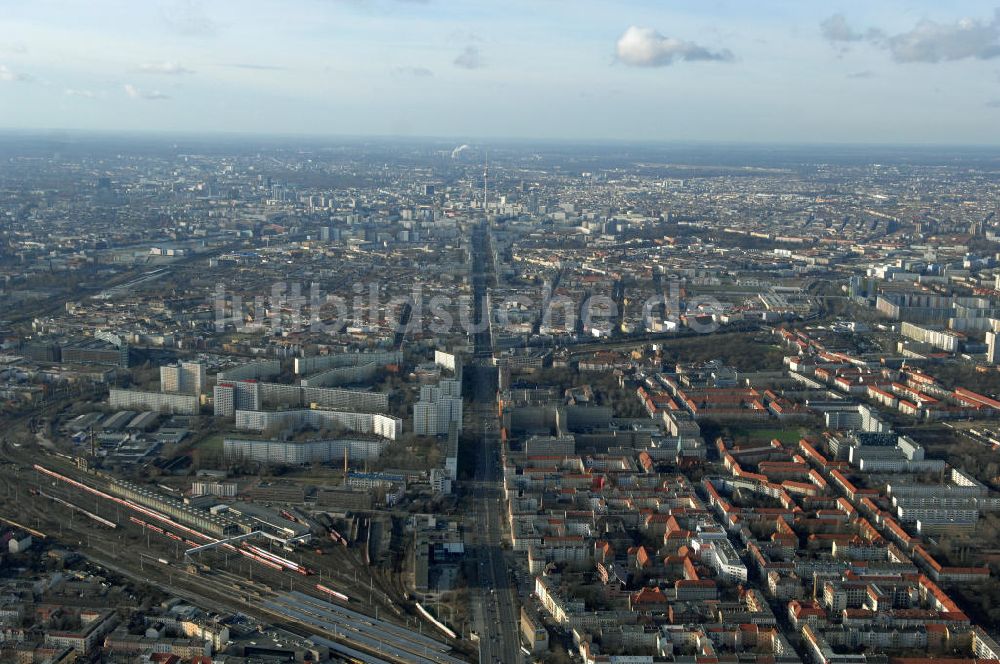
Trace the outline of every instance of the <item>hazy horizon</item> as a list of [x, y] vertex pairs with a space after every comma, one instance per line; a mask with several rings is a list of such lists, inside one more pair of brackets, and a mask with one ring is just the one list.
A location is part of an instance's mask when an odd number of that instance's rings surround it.
[[757, 3], [684, 1], [665, 5], [647, 0], [616, 3], [549, 1], [455, 3], [444, 0], [302, 0], [298, 2], [169, 0], [147, 3], [101, 0], [79, 6], [51, 0], [21, 4], [0, 0], [0, 128], [47, 131], [220, 132], [259, 135], [457, 138], [484, 140], [636, 141], [787, 144], [1000, 145], [1000, 11], [995, 3], [971, 0], [949, 5], [899, 0], [873, 5], [853, 0], [834, 5], [777, 1]]
[[227, 131], [223, 129], [198, 130], [146, 129], [97, 129], [73, 127], [16, 127], [0, 126], [0, 136], [19, 136], [42, 140], [64, 137], [71, 139], [93, 138], [144, 139], [165, 141], [178, 140], [217, 140], [221, 142], [244, 139], [293, 142], [310, 140], [328, 142], [334, 144], [371, 141], [376, 142], [427, 143], [439, 142], [444, 146], [456, 146], [467, 142], [471, 147], [484, 148], [502, 146], [524, 147], [528, 144], [579, 147], [665, 147], [716, 148], [720, 147], [802, 149], [819, 148], [929, 150], [964, 150], [993, 152], [1000, 144], [1000, 138], [997, 143], [925, 142], [832, 141], [788, 140], [725, 140], [719, 139], [563, 137], [503, 136], [482, 136], [451, 134], [379, 134], [369, 133], [347, 134], [302, 132], [298, 133], [280, 133], [266, 130], [256, 131]]

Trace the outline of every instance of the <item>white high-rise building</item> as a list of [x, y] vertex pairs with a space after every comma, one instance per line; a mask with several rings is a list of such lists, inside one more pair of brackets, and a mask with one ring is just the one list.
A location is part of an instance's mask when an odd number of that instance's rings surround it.
[[422, 386], [420, 400], [413, 408], [413, 430], [416, 435], [443, 435], [448, 433], [450, 425], [454, 423], [460, 432], [462, 421], [462, 410], [461, 385], [460, 381], [452, 379], [446, 379], [433, 386], [429, 385]]
[[215, 385], [213, 392], [213, 397], [214, 415], [217, 417], [233, 417], [235, 414], [235, 390], [233, 384], [229, 383]]
[[175, 364], [173, 365], [160, 366], [160, 386], [161, 392], [168, 393], [176, 393], [180, 392], [181, 376], [181, 367]]
[[252, 380], [246, 381], [236, 381], [220, 383], [214, 387], [214, 415], [220, 417], [233, 417], [236, 410], [257, 411], [261, 410], [262, 405], [260, 393], [260, 384]]
[[179, 364], [168, 365], [160, 367], [160, 373], [161, 391], [167, 393], [175, 393], [200, 395], [206, 386], [206, 373], [204, 364], [196, 362], [183, 362]]
[[988, 346], [987, 353], [987, 362], [992, 365], [997, 364], [1000, 357], [1000, 344], [997, 343], [1000, 332], [992, 331], [993, 330], [986, 332], [986, 342]]

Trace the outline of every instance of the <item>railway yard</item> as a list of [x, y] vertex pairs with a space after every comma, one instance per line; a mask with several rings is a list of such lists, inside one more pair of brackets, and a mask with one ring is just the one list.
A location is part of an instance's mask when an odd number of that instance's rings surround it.
[[311, 637], [341, 658], [355, 661], [440, 663], [463, 662], [471, 648], [446, 627], [420, 612], [406, 596], [401, 584], [366, 564], [368, 543], [362, 536], [352, 545], [335, 531], [319, 547], [315, 542], [299, 546], [279, 543], [279, 538], [256, 533], [225, 540], [203, 532], [157, 510], [111, 494], [111, 480], [75, 467], [57, 454], [46, 454], [43, 459], [31, 459], [24, 449], [5, 444], [0, 465], [0, 515], [6, 523], [26, 529], [36, 537], [69, 546], [93, 562], [140, 583], [156, 586], [206, 609], [244, 614], [266, 625], [302, 637]]

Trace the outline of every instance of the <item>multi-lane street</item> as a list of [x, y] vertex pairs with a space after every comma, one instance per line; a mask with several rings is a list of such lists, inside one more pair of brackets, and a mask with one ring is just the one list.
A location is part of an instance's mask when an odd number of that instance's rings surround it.
[[488, 323], [488, 284], [491, 277], [490, 243], [487, 229], [478, 229], [473, 238], [473, 272], [474, 304], [478, 326], [473, 335], [475, 347], [475, 359], [468, 370], [472, 387], [470, 412], [476, 437], [476, 467], [472, 490], [477, 527], [469, 533], [477, 580], [472, 599], [476, 629], [479, 635], [480, 662], [507, 664], [521, 662], [520, 641], [518, 631], [518, 606], [516, 593], [503, 552], [503, 529], [501, 523], [503, 505], [499, 426], [496, 411], [497, 369], [492, 366], [493, 344], [491, 327]]
[[[479, 596], [474, 601], [475, 621], [480, 639], [480, 662], [519, 662], [521, 658], [518, 631], [518, 612], [516, 595], [501, 544], [504, 536], [501, 524], [502, 497], [500, 489], [499, 451], [495, 417], [490, 405], [476, 406], [475, 415], [481, 425], [475, 477], [472, 484], [476, 528], [470, 533], [477, 581], [475, 589]], [[485, 377], [475, 379], [479, 390], [488, 389], [489, 380]], [[485, 375], [492, 370], [486, 367], [480, 369]]]

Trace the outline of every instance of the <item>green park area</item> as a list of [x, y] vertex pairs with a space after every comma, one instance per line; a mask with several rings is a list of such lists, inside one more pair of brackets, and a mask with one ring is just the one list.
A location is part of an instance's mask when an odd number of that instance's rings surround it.
[[208, 453], [221, 455], [223, 451], [223, 441], [225, 437], [223, 433], [212, 433], [196, 443], [191, 447], [204, 453]]
[[736, 442], [746, 441], [751, 442], [764, 442], [776, 439], [789, 446], [794, 446], [804, 436], [805, 430], [800, 427], [776, 428], [757, 428], [742, 426], [727, 426], [722, 429], [722, 434], [730, 436]]

